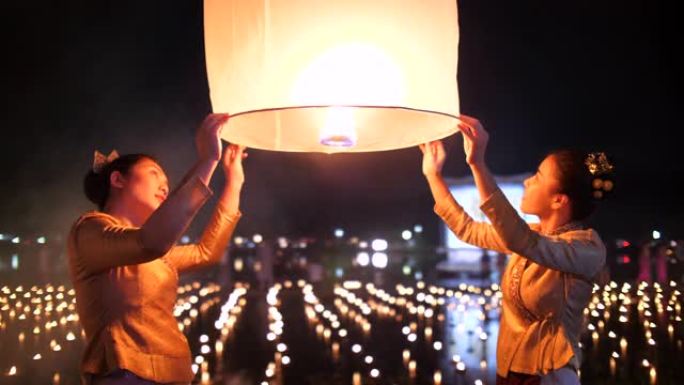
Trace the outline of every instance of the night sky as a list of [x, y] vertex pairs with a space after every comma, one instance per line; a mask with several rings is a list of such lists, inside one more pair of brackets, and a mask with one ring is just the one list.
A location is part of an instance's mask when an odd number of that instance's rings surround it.
[[[562, 146], [607, 151], [617, 168], [617, 192], [596, 215], [594, 225], [604, 237], [642, 237], [659, 228], [666, 237], [684, 237], [684, 212], [675, 183], [682, 182], [681, 142], [674, 138], [683, 129], [675, 99], [676, 80], [682, 67], [674, 61], [675, 50], [681, 50], [681, 39], [676, 35], [674, 7], [657, 0], [494, 1], [462, 0], [459, 5], [461, 34], [459, 80], [462, 113], [480, 118], [491, 134], [488, 161], [493, 173], [515, 174], [534, 170], [546, 151]], [[0, 233], [64, 235], [79, 213], [92, 208], [82, 192], [82, 179], [91, 164], [93, 150], [150, 153], [158, 157], [172, 180], [177, 182], [194, 161], [193, 132], [211, 108], [204, 63], [201, 1], [3, 1], [4, 99], [0, 197]], [[330, 233], [338, 225], [365, 238], [422, 224], [434, 239], [439, 219], [434, 215], [428, 188], [421, 174], [418, 148], [377, 153], [344, 155], [292, 154], [251, 150], [245, 165], [247, 179], [242, 202], [244, 216], [236, 234], [295, 235]], [[446, 176], [461, 177], [470, 173], [464, 162], [461, 139], [459, 134], [446, 140], [450, 153], [445, 170]], [[202, 211], [195, 224], [202, 226], [210, 211], [211, 202]], [[224, 180], [219, 169], [212, 185], [217, 194]]]

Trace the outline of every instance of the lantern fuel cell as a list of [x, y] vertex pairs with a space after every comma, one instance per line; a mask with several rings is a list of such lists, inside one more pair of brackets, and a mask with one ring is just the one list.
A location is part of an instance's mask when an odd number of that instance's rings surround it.
[[380, 151], [409, 147], [450, 136], [458, 130], [459, 101], [457, 75], [459, 30], [456, 1], [450, 0], [341, 0], [331, 1], [309, 0], [205, 0], [204, 13], [205, 51], [211, 101], [214, 112], [232, 114], [222, 133], [223, 139], [252, 148], [280, 151], [333, 153]]

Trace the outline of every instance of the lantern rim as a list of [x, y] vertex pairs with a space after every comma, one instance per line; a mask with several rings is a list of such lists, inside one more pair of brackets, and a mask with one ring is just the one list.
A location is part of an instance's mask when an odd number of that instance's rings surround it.
[[306, 148], [285, 146], [276, 148], [269, 145], [260, 145], [229, 129], [223, 131], [222, 138], [228, 142], [245, 146], [249, 148], [268, 151], [299, 153], [321, 153], [325, 154], [346, 153], [362, 153], [398, 150], [413, 147], [431, 141], [444, 139], [458, 132], [458, 123], [461, 122], [460, 115], [451, 114], [443, 112], [398, 106], [341, 105], [307, 105], [303, 106], [279, 107], [244, 111], [232, 114], [228, 122], [229, 128], [232, 118], [254, 116], [260, 113], [275, 113], [279, 111], [288, 111], [312, 109], [353, 108], [361, 110], [400, 110], [406, 112], [439, 116], [453, 120], [451, 127], [439, 131], [430, 136], [401, 143], [395, 143], [385, 146], [376, 146], [370, 147], [360, 144], [349, 147], [339, 146], [323, 146], [316, 148]]
[[[369, 105], [329, 104], [331, 105], [314, 105], [292, 106], [267, 108], [250, 110], [233, 113], [227, 112], [231, 118], [255, 113], [279, 111], [299, 109], [333, 108], [348, 108], [371, 109], [395, 109], [416, 112], [434, 114], [440, 115], [452, 118], [460, 122], [460, 115], [456, 115], [443, 112], [430, 110], [399, 106]], [[218, 113], [215, 110], [214, 113]]]

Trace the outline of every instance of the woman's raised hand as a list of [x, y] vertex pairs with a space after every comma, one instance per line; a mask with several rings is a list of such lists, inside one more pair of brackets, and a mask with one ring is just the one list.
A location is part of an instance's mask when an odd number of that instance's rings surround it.
[[243, 159], [247, 158], [248, 155], [245, 151], [245, 146], [241, 146], [235, 144], [231, 144], [225, 149], [222, 162], [226, 178], [227, 183], [234, 184], [242, 184], [245, 178], [242, 163]]
[[419, 147], [423, 154], [422, 171], [426, 177], [437, 176], [441, 175], [442, 168], [446, 158], [446, 152], [443, 145], [443, 143], [439, 140], [419, 145]]
[[220, 114], [209, 114], [204, 120], [197, 131], [195, 141], [199, 159], [202, 161], [218, 162], [221, 158], [222, 152], [221, 131], [224, 125], [229, 120], [229, 114]]
[[458, 126], [464, 137], [464, 150], [466, 157], [466, 161], [470, 166], [484, 164], [484, 161], [489, 135], [480, 122], [477, 119], [464, 115], [459, 116], [460, 122]]

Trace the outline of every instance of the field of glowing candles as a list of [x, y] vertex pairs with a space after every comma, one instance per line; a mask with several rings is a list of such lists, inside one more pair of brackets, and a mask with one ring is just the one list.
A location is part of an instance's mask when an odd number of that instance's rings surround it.
[[[190, 281], [179, 287], [174, 313], [191, 346], [197, 384], [494, 384], [496, 344], [502, 294], [497, 284], [484, 286], [460, 284], [449, 287], [418, 281], [399, 283], [382, 287], [369, 282], [345, 281], [312, 284], [304, 280], [284, 280], [263, 291], [238, 281], [224, 286], [212, 282]], [[595, 287], [593, 298], [585, 312], [586, 329], [581, 341], [584, 354], [581, 375], [583, 383], [610, 384], [675, 384], [684, 382], [684, 376], [676, 364], [684, 362], [681, 304], [681, 288], [673, 281], [669, 285], [623, 284], [612, 282], [603, 287]], [[44, 284], [39, 286], [5, 286], [0, 288], [0, 342], [3, 350], [1, 367], [3, 384], [76, 384], [79, 380], [78, 364], [84, 345], [84, 338], [75, 309], [74, 291], [67, 285]]]

